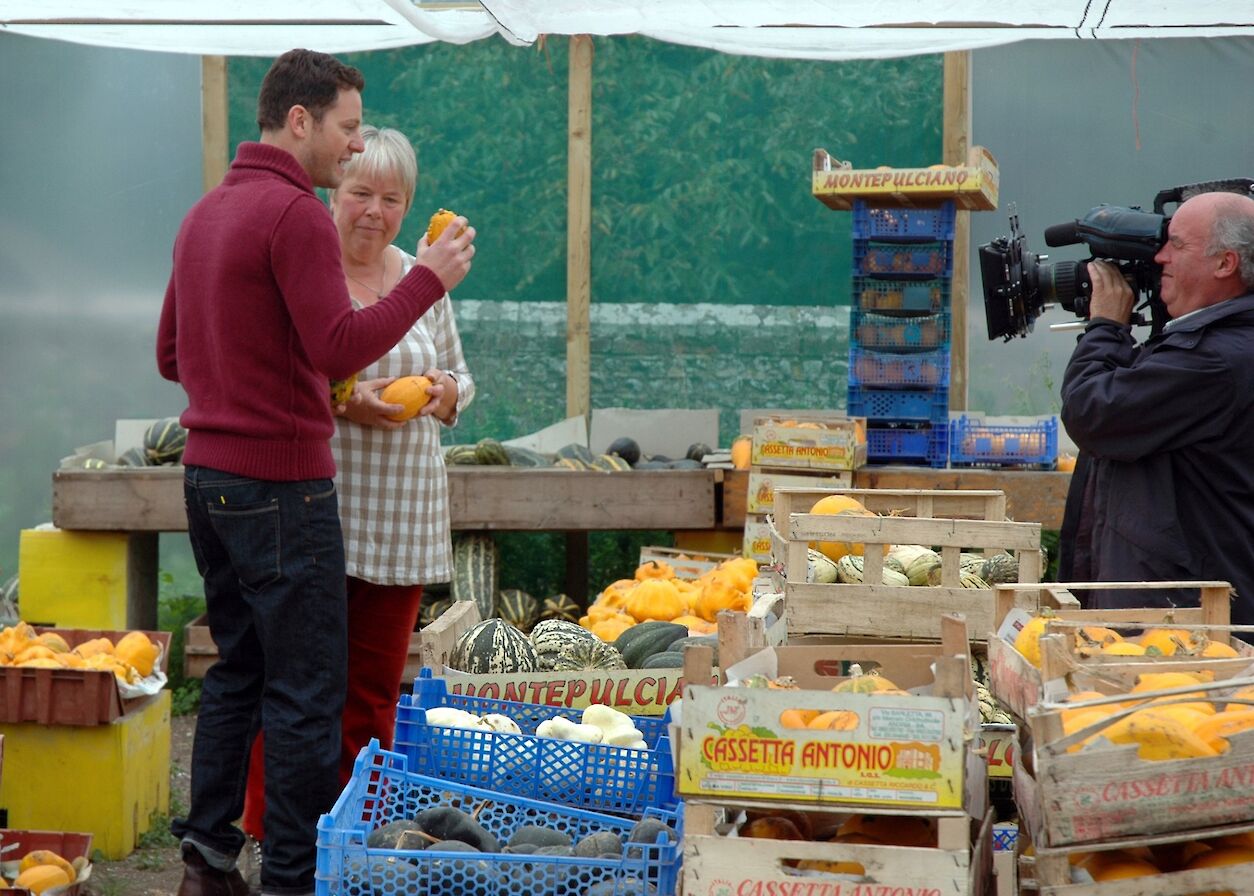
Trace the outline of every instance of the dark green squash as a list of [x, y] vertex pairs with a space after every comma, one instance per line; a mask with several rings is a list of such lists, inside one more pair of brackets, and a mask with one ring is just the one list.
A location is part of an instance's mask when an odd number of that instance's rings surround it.
[[648, 656], [640, 665], [639, 669], [675, 669], [682, 668], [683, 662], [683, 653], [679, 651], [668, 650]]
[[600, 643], [599, 639], [590, 631], [574, 623], [563, 620], [543, 620], [535, 625], [530, 634], [530, 639], [535, 651], [538, 671], [553, 671], [560, 656], [564, 652], [586, 643]]
[[496, 618], [483, 621], [461, 635], [455, 644], [449, 659], [449, 665], [460, 671], [476, 674], [499, 673], [520, 673], [537, 671], [537, 659], [535, 650], [525, 634], [503, 619]]
[[575, 601], [563, 592], [555, 595], [545, 598], [540, 609], [539, 618], [543, 620], [557, 619], [577, 623], [584, 612], [583, 608]]
[[688, 637], [689, 633], [685, 626], [671, 622], [652, 620], [640, 623], [628, 629], [614, 642], [614, 646], [622, 656], [628, 668], [639, 669], [641, 664], [647, 657], [665, 650], [678, 639]]
[[175, 465], [180, 463], [187, 438], [187, 431], [180, 423], [177, 417], [168, 417], [155, 422], [148, 427], [143, 436], [143, 449], [150, 463], [154, 465]]
[[496, 601], [499, 589], [498, 552], [492, 534], [472, 532], [459, 534], [453, 541], [453, 576], [450, 583], [451, 597], [455, 600], [469, 600], [475, 602], [479, 610], [480, 618], [485, 620], [496, 615]]

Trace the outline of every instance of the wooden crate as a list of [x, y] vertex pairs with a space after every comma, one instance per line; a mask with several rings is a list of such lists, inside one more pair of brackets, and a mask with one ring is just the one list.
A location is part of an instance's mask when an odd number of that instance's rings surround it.
[[[1005, 495], [1001, 491], [849, 489], [834, 490], [784, 489], [777, 491], [772, 542], [775, 563], [782, 568], [776, 575], [776, 587], [785, 594], [785, 611], [789, 633], [799, 635], [836, 635], [935, 640], [939, 635], [938, 621], [943, 613], [963, 613], [975, 641], [985, 639], [993, 624], [995, 607], [993, 589], [964, 589], [959, 582], [960, 553], [964, 550], [1011, 550], [1017, 554], [1021, 582], [1038, 582], [1041, 570], [1040, 525], [1005, 520]], [[894, 544], [939, 545], [942, 562], [942, 585], [934, 587], [806, 583], [807, 544], [820, 540], [864, 543], [864, 581], [879, 582], [886, 548]], [[881, 516], [817, 515], [808, 512], [819, 499], [832, 494], [848, 495]]]
[[[45, 725], [87, 726], [109, 724], [150, 700], [151, 695], [123, 699], [115, 674], [109, 670], [0, 667], [0, 723], [8, 724], [34, 722]], [[54, 632], [62, 636], [71, 648], [92, 639], [104, 636], [115, 643], [128, 631], [47, 628], [36, 627], [37, 632]], [[144, 631], [145, 636], [161, 645], [160, 670], [166, 672], [169, 650], [170, 632]]]
[[[1115, 840], [1208, 829], [1217, 825], [1254, 824], [1254, 730], [1229, 737], [1229, 749], [1220, 756], [1151, 762], [1137, 757], [1138, 744], [1097, 744], [1071, 754], [1067, 748], [1098, 732], [1101, 726], [1092, 726], [1064, 735], [1061, 717], [1063, 705], [1043, 703], [1029, 710], [1030, 742], [1025, 742], [1015, 756], [1015, 796], [1022, 824], [1037, 845], [1057, 848], [1104, 843]], [[1222, 703], [1230, 690], [1254, 686], [1254, 677], [1231, 677], [1206, 684], [1137, 694], [1137, 699], [1167, 698], [1200, 692], [1201, 698]], [[1068, 709], [1127, 701], [1126, 693], [1067, 705]], [[1128, 707], [1110, 716], [1114, 719], [1133, 711]]]
[[925, 168], [861, 169], [846, 168], [821, 148], [814, 151], [812, 195], [832, 209], [849, 210], [858, 198], [878, 206], [914, 208], [934, 206], [943, 201], [953, 201], [958, 209], [994, 211], [998, 205], [999, 172], [996, 160], [988, 150], [980, 146], [971, 146], [965, 165], [938, 169]]
[[[939, 817], [937, 848], [728, 837], [720, 834], [721, 820], [743, 808], [812, 811], [813, 805], [778, 803], [742, 803], [731, 805], [689, 800], [684, 805], [684, 830], [683, 893], [687, 896], [726, 896], [730, 894], [805, 894], [809, 896], [873, 896], [877, 894], [942, 894], [957, 896], [985, 896], [993, 893], [991, 813], [976, 822], [964, 817]], [[799, 877], [792, 865], [795, 860], [850, 861], [863, 865], [865, 875]]]
[[[1166, 872], [1154, 876], [1103, 882], [1073, 883], [1070, 859], [1077, 849], [1059, 849], [1037, 846], [1033, 856], [1019, 855], [1020, 892], [1027, 896], [1192, 896], [1228, 892], [1240, 894], [1249, 892], [1249, 882], [1254, 874], [1254, 862], [1198, 870]], [[1129, 850], [1163, 845], [1190, 843], [1207, 838], [1254, 831], [1254, 824], [1226, 826], [1150, 837], [1134, 837], [1088, 846], [1083, 851]]]
[[[595, 703], [604, 703], [630, 715], [661, 716], [682, 692], [685, 681], [683, 669], [551, 671], [526, 673], [470, 674], [447, 669], [448, 661], [459, 635], [480, 621], [477, 609], [471, 601], [458, 601], [419, 633], [420, 642], [417, 657], [420, 665], [432, 669], [433, 677], [445, 680], [449, 693], [454, 694], [581, 709]], [[704, 681], [717, 683], [719, 673], [714, 669]]]
[[[1018, 720], [1026, 720], [1028, 709], [1043, 700], [1047, 679], [1060, 683], [1066, 675], [1078, 689], [1093, 689], [1080, 683], [1095, 679], [1125, 682], [1129, 688], [1141, 671], [1209, 670], [1221, 677], [1231, 677], [1254, 662], [1254, 648], [1231, 635], [1229, 585], [1223, 582], [1140, 582], [1132, 583], [1060, 583], [996, 586], [997, 632], [990, 635], [988, 645], [989, 686], [993, 694]], [[1013, 647], [1017, 608], [1025, 607], [1025, 597], [1042, 607], [1052, 608], [1058, 618], [1048, 629], [1069, 634], [1079, 625], [1132, 626], [1169, 624], [1174, 628], [1205, 631], [1210, 638], [1229, 643], [1248, 657], [1243, 659], [1209, 659], [1166, 657], [1079, 656], [1070, 638], [1055, 642], [1047, 656], [1053, 667], [1049, 674], [1033, 665]], [[1116, 590], [1196, 589], [1199, 593], [1199, 606], [1171, 609], [1153, 608], [1114, 610], [1082, 610], [1075, 595], [1096, 588]], [[1055, 700], [1063, 694], [1053, 693]]]
[[[828, 644], [778, 647], [754, 660], [775, 660], [774, 674], [794, 678], [800, 690], [688, 685], [684, 690], [677, 789], [686, 798], [772, 800], [930, 812], [962, 811], [981, 818], [987, 802], [986, 763], [976, 750], [977, 732], [971, 726], [974, 692], [965, 627], [960, 617], [950, 616], [937, 626], [943, 632], [941, 644]], [[885, 696], [831, 692], [832, 686], [847, 676], [850, 663], [877, 670], [903, 689], [930, 689], [927, 695]], [[782, 712], [792, 709], [848, 711], [856, 715], [856, 727], [843, 731], [785, 728], [780, 721]], [[720, 656], [728, 667], [741, 652], [720, 643]], [[699, 656], [695, 647], [684, 655], [691, 681], [701, 677], [688, 655]], [[720, 614], [720, 636], [726, 629]]]
[[687, 579], [695, 579], [726, 561], [742, 556], [738, 554], [711, 552], [703, 552], [658, 546], [641, 546], [638, 563], [643, 564], [649, 561], [665, 562], [672, 567], [676, 578]]

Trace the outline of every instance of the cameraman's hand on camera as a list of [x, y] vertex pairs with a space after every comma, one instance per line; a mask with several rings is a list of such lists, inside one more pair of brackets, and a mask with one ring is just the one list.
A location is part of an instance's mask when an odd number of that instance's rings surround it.
[[1089, 309], [1089, 319], [1101, 318], [1113, 321], [1121, 325], [1129, 325], [1135, 302], [1135, 294], [1117, 266], [1109, 262], [1101, 260], [1089, 261], [1087, 266], [1092, 285], [1092, 292]]

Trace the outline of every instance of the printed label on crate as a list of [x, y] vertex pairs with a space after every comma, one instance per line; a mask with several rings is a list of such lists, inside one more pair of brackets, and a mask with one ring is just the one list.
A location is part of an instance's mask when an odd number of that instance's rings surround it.
[[1013, 777], [1013, 759], [1016, 746], [1016, 729], [1012, 726], [1002, 726], [994, 727], [986, 725], [980, 729], [980, 741], [986, 756], [989, 777], [1009, 779]]
[[[936, 808], [962, 807], [964, 758], [960, 702], [943, 698], [737, 688], [692, 688], [684, 704], [679, 791], [688, 795], [869, 803]], [[799, 713], [814, 710], [830, 715], [830, 728], [809, 728], [798, 725]]]
[[772, 559], [772, 551], [769, 525], [764, 521], [759, 521], [747, 519], [744, 530], [743, 551], [744, 555], [761, 563], [769, 563]]
[[662, 716], [671, 702], [680, 697], [685, 681], [680, 670], [625, 670], [599, 673], [592, 671], [570, 672], [515, 673], [496, 675], [469, 674], [446, 668], [442, 674], [450, 694], [577, 709], [583, 709], [594, 703], [602, 703], [633, 715]]
[[847, 474], [834, 476], [822, 476], [799, 474], [782, 474], [766, 471], [752, 470], [749, 475], [747, 488], [746, 509], [747, 513], [764, 514], [772, 512], [774, 507], [774, 491], [779, 488], [846, 488], [851, 486], [851, 476]]
[[1221, 756], [1158, 762], [1137, 759], [1135, 745], [1116, 749], [1090, 749], [1071, 754], [1054, 755], [1037, 750], [1037, 782], [1041, 804], [1051, 807], [1044, 820], [1047, 841], [1054, 846], [1249, 821], [1254, 815], [1254, 738], [1247, 734], [1230, 737], [1228, 752]]
[[844, 470], [856, 469], [865, 462], [865, 436], [857, 420], [845, 420], [822, 423], [778, 421], [760, 423], [754, 427], [751, 457], [751, 463], [757, 466], [820, 468]]

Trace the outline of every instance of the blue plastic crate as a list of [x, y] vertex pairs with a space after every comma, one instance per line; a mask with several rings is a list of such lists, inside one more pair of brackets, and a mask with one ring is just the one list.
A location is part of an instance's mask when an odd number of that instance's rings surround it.
[[923, 426], [903, 425], [878, 427], [868, 426], [868, 463], [899, 463], [903, 462], [922, 463], [932, 467], [946, 467], [948, 459], [948, 437], [949, 429], [947, 425]]
[[1019, 827], [1015, 824], [1004, 824], [998, 823], [993, 826], [993, 847], [995, 851], [1016, 851], [1019, 832]]
[[950, 332], [949, 313], [943, 313], [912, 317], [893, 316], [853, 311], [851, 323], [853, 342], [856, 346], [882, 352], [910, 352], [929, 351], [948, 347]]
[[897, 421], [906, 420], [946, 425], [948, 420], [949, 391], [945, 389], [927, 390], [898, 390], [866, 389], [853, 385], [849, 385], [847, 409], [850, 416], [865, 417], [870, 421], [885, 420]]
[[854, 345], [850, 350], [849, 373], [849, 385], [867, 389], [916, 389], [935, 390], [949, 386], [950, 359], [948, 350], [907, 354], [884, 353], [865, 350]]
[[609, 832], [626, 839], [636, 821], [462, 785], [411, 773], [403, 755], [380, 749], [376, 739], [359, 753], [352, 777], [332, 808], [317, 824], [316, 896], [500, 896], [582, 896], [594, 885], [613, 881], [624, 893], [632, 878], [650, 885], [662, 896], [675, 893], [682, 854], [682, 814], [652, 810], [647, 814], [673, 827], [680, 841], [624, 845], [621, 856], [591, 858], [415, 849], [394, 850], [366, 847], [369, 832], [388, 822], [411, 818], [429, 808], [452, 806], [474, 814], [478, 822], [504, 845], [518, 827], [530, 823], [565, 833], [575, 842], [592, 833]]
[[932, 315], [947, 311], [950, 306], [951, 280], [937, 279], [922, 281], [899, 281], [860, 277], [853, 277], [851, 303], [853, 309], [884, 315], [909, 317], [923, 315]]
[[[534, 735], [540, 722], [562, 715], [577, 722], [580, 711], [551, 706], [450, 694], [443, 679], [432, 679], [430, 669], [423, 669], [415, 680], [412, 695], [403, 695], [398, 705], [394, 741], [396, 750], [406, 756], [412, 771], [449, 781], [592, 810], [638, 816], [649, 808], [670, 809], [677, 805], [673, 762], [667, 730], [670, 713], [660, 718], [631, 716], [648, 747], [641, 749], [566, 741]], [[500, 714], [512, 719], [524, 733], [514, 734], [428, 724], [425, 711], [438, 707], [455, 707], [477, 715]]]
[[861, 240], [854, 240], [854, 267], [857, 275], [885, 279], [932, 279], [952, 276], [952, 242], [898, 244]]
[[963, 415], [951, 421], [950, 449], [950, 462], [956, 466], [1019, 466], [1052, 468], [1056, 463], [1058, 452], [1058, 418], [1053, 417], [1031, 424], [1017, 425], [992, 422]]
[[952, 202], [946, 202], [935, 208], [926, 209], [881, 207], [870, 204], [864, 200], [854, 200], [852, 235], [855, 240], [934, 241], [941, 240], [950, 241], [954, 238], [955, 218], [955, 209]]

